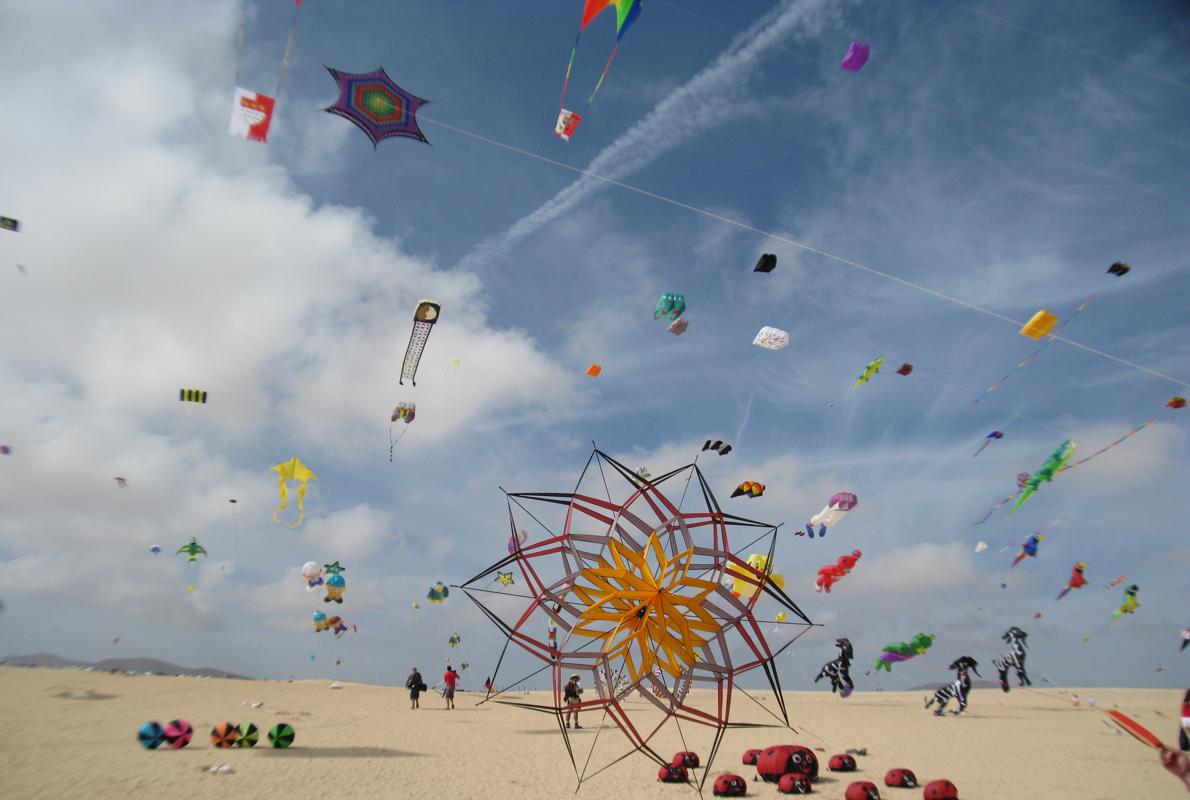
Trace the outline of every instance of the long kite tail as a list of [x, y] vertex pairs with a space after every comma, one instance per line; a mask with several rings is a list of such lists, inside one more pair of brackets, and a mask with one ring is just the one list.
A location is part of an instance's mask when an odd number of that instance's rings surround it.
[[973, 455], [973, 458], [978, 456], [990, 443], [991, 440], [989, 439], [982, 444]]
[[1016, 502], [1013, 506], [1009, 513], [1010, 514], [1014, 513], [1035, 493], [1036, 489], [1029, 487], [1022, 491]]
[[1072, 589], [1068, 587], [1062, 590], [1059, 594], [1056, 599], [1059, 600], [1063, 599]]

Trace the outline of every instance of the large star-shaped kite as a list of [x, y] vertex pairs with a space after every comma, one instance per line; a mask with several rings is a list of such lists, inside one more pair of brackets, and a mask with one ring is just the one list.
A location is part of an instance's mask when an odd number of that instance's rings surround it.
[[349, 120], [363, 130], [375, 146], [383, 139], [391, 137], [406, 137], [430, 144], [417, 125], [416, 113], [419, 107], [429, 102], [404, 90], [391, 79], [382, 67], [373, 72], [356, 74], [344, 72], [328, 67], [329, 71], [338, 84], [340, 92], [337, 102], [324, 110]]
[[324, 571], [330, 575], [337, 575], [347, 570], [346, 568], [341, 566], [337, 560], [332, 564], [328, 564], [324, 565]]

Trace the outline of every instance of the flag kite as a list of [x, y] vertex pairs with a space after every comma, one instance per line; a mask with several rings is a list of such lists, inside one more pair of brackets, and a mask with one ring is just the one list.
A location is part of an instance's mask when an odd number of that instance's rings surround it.
[[376, 148], [381, 140], [391, 137], [404, 137], [430, 144], [417, 125], [416, 111], [429, 101], [411, 94], [396, 84], [381, 67], [372, 72], [356, 74], [343, 72], [327, 67], [340, 89], [339, 97], [334, 105], [327, 107], [326, 111], [349, 120], [364, 132]]
[[266, 142], [275, 106], [276, 99], [236, 86], [228, 134], [253, 141]]
[[191, 402], [205, 404], [207, 401], [207, 393], [205, 390], [193, 389], [179, 389], [179, 401], [186, 402]]
[[420, 299], [415, 310], [414, 322], [404, 359], [399, 384], [403, 385], [403, 380], [408, 379], [416, 386], [415, 377], [419, 362], [423, 351], [434, 324], [438, 321], [440, 310], [440, 305], [437, 301], [430, 299]]
[[[606, 77], [617, 52], [620, 41], [642, 11], [642, 0], [585, 0], [581, 21], [567, 66], [560, 99], [560, 110], [554, 133], [567, 142], [574, 133]], [[566, 109], [566, 97], [571, 73], [581, 36], [589, 24], [603, 12], [611, 7], [616, 9], [616, 43], [594, 88], [588, 97], [581, 112], [577, 113]]]
[[278, 474], [278, 485], [280, 504], [274, 511], [272, 517], [275, 522], [282, 522], [279, 518], [279, 512], [287, 508], [288, 496], [287, 480], [299, 481], [298, 498], [299, 517], [296, 522], [288, 527], [295, 528], [299, 527], [304, 518], [304, 499], [306, 495], [308, 480], [319, 478], [296, 457], [276, 465], [270, 468]]

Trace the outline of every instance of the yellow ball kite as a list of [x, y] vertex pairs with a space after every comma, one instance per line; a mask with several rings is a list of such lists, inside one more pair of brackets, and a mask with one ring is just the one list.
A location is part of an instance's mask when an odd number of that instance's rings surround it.
[[288, 502], [288, 492], [286, 481], [291, 480], [299, 481], [298, 500], [299, 517], [296, 522], [288, 527], [295, 528], [299, 527], [304, 517], [304, 499], [306, 495], [308, 480], [319, 478], [296, 457], [271, 467], [278, 475], [278, 486], [281, 503], [275, 510], [272, 517], [274, 521], [280, 523], [279, 512], [287, 508]]

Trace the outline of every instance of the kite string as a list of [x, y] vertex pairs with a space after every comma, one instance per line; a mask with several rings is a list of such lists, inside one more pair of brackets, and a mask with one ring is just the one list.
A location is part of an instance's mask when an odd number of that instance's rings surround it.
[[235, 75], [234, 82], [237, 88], [239, 87], [243, 48], [245, 37], [245, 32], [247, 17], [247, 0], [242, 0], [240, 7], [239, 22], [237, 37], [235, 67]]
[[292, 14], [286, 44], [281, 63], [277, 76], [276, 87], [274, 91], [274, 100], [279, 98], [282, 86], [284, 76], [287, 70], [294, 42], [296, 25], [301, 5], [301, 0], [295, 0], [295, 5]]
[[[816, 247], [791, 237], [776, 233], [600, 174], [588, 169], [580, 168], [419, 114], [418, 118], [448, 130], [575, 173], [694, 213], [785, 244], [921, 292], [947, 302], [1019, 327], [1025, 323], [1011, 317], [923, 285]], [[1181, 386], [1190, 386], [1189, 382], [1059, 335], [1051, 335], [1052, 339]]]

